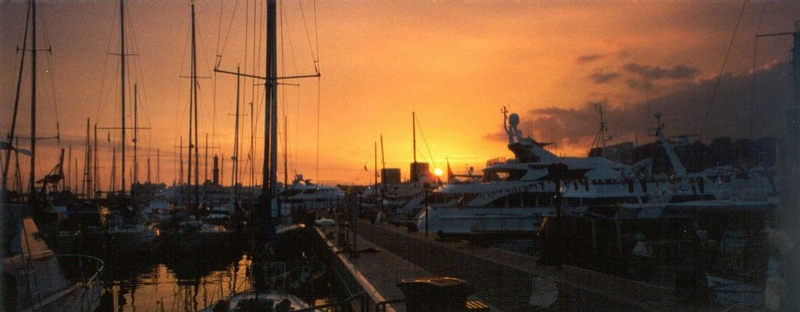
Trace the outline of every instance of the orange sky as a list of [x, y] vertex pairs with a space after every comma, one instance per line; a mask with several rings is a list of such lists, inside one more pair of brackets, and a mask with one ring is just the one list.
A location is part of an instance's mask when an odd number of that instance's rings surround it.
[[[411, 112], [416, 112], [422, 133], [418, 132], [418, 158], [443, 168], [447, 158], [455, 171], [482, 167], [487, 159], [500, 156], [511, 157], [503, 141], [494, 139], [501, 128], [503, 105], [522, 116], [523, 121], [539, 120], [529, 111], [551, 107], [580, 110], [590, 101], [606, 99], [610, 106], [618, 108], [661, 96], [681, 86], [700, 83], [718, 76], [742, 3], [733, 2], [648, 2], [430, 1], [289, 1], [283, 6], [281, 74], [289, 75], [314, 73], [313, 55], [318, 52], [322, 79], [299, 79], [300, 86], [280, 87], [281, 113], [287, 115], [289, 134], [289, 170], [327, 183], [367, 183], [372, 180], [373, 144], [383, 134], [387, 167], [401, 167], [406, 178], [411, 158]], [[58, 119], [64, 149], [72, 142], [74, 158], [82, 169], [83, 145], [86, 117], [103, 126], [119, 126], [119, 58], [107, 53], [118, 52], [118, 3], [109, 1], [65, 1], [39, 4], [39, 47], [52, 46], [52, 56], [39, 58], [40, 134], [54, 135]], [[169, 183], [176, 179], [178, 138], [187, 134], [188, 80], [178, 77], [188, 75], [189, 1], [154, 1], [128, 0], [128, 45], [137, 56], [129, 58], [129, 80], [140, 85], [140, 124], [151, 129], [142, 132], [140, 179], [144, 180], [147, 151], [155, 170], [155, 148], [161, 149], [161, 181]], [[222, 2], [201, 0], [197, 4], [199, 74], [212, 78], [200, 80], [200, 133], [206, 133], [227, 159], [232, 153], [235, 78], [213, 74], [214, 55], [222, 51], [220, 67], [227, 70], [262, 71], [263, 65], [253, 69], [253, 52], [263, 64], [263, 41], [253, 40], [253, 27], [245, 28], [245, 18], [252, 23], [254, 11], [263, 16], [263, 1]], [[725, 72], [742, 76], [752, 69], [754, 33], [790, 31], [800, 9], [798, 2], [782, 1], [747, 4]], [[25, 3], [0, 2], [0, 66], [3, 83], [0, 87], [0, 132], [4, 137], [9, 126], [19, 57], [15, 49], [21, 42]], [[537, 140], [559, 142], [559, 154], [584, 155], [592, 141], [593, 133], [566, 141], [551, 129], [527, 122], [524, 131], [532, 130]], [[256, 180], [263, 149], [263, 104], [261, 87], [252, 95], [253, 81], [242, 81], [244, 103], [254, 98], [258, 123]], [[759, 42], [758, 64], [785, 61], [788, 57], [789, 39]], [[637, 70], [630, 63], [646, 69], [665, 69], [667, 78], [648, 76], [655, 86], [645, 91], [632, 87]], [[24, 79], [18, 135], [27, 136], [29, 124], [27, 74]], [[100, 132], [103, 187], [108, 186], [110, 156], [107, 131]], [[41, 175], [55, 164], [55, 142], [48, 142], [36, 171]], [[647, 128], [639, 134], [625, 133], [619, 141], [645, 137]], [[247, 159], [249, 128], [245, 129], [243, 157]], [[317, 126], [319, 130], [319, 177], [316, 172]], [[226, 161], [224, 183], [230, 184], [230, 160]], [[596, 129], [597, 116], [588, 116], [585, 123]], [[679, 68], [690, 70], [688, 75], [677, 77]], [[110, 133], [111, 141], [118, 141], [118, 133]], [[230, 22], [230, 36], [224, 40]], [[248, 115], [242, 126], [249, 127]], [[259, 26], [255, 36], [264, 34]]]

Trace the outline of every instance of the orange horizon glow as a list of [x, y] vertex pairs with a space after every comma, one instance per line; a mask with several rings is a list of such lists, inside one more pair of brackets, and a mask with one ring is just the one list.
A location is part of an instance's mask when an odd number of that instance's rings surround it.
[[[533, 111], [553, 107], [580, 113], [589, 102], [606, 99], [610, 110], [646, 109], [640, 104], [686, 86], [698, 84], [717, 77], [741, 3], [574, 3], [494, 2], [484, 3], [299, 1], [284, 4], [279, 37], [279, 75], [300, 75], [321, 72], [321, 78], [292, 81], [279, 87], [278, 180], [299, 174], [326, 184], [372, 184], [374, 164], [400, 169], [405, 180], [415, 156], [440, 172], [448, 161], [455, 174], [483, 168], [487, 159], [512, 156], [502, 132], [504, 106], [521, 116], [523, 135], [556, 144], [548, 148], [559, 156], [586, 156], [600, 121], [593, 114], [577, 115], [582, 127]], [[119, 57], [109, 54], [117, 52], [119, 39], [116, 1], [43, 3], [36, 8], [47, 23], [47, 41], [37, 45], [53, 47], [52, 55], [40, 55], [39, 135], [55, 135], [58, 121], [61, 141], [41, 141], [36, 172], [40, 177], [56, 164], [59, 148], [72, 149], [71, 163], [64, 166], [72, 181], [83, 172], [86, 118], [102, 127], [119, 127]], [[150, 159], [151, 181], [155, 181], [156, 150], [160, 151], [161, 183], [179, 182], [179, 145], [186, 145], [189, 81], [180, 77], [188, 74], [189, 3], [176, 1], [132, 1], [127, 4], [130, 47], [130, 96], [134, 82], [139, 86], [139, 125], [150, 129], [140, 131], [139, 181], [146, 179], [146, 158]], [[214, 154], [222, 158], [222, 183], [230, 186], [234, 135], [236, 78], [212, 72], [216, 63], [220, 69], [256, 73], [264, 71], [263, 25], [245, 27], [245, 7], [217, 1], [197, 1], [199, 75], [209, 78], [200, 79], [200, 177], [211, 176], [211, 164], [205, 167], [205, 135], [209, 134], [209, 164]], [[253, 79], [243, 79], [240, 103], [240, 182], [260, 184], [264, 147], [263, 88]], [[19, 57], [14, 48], [21, 43], [25, 3], [9, 1], [0, 4], [1, 45], [0, 130], [3, 140], [9, 128]], [[725, 73], [745, 76], [752, 65], [752, 38], [757, 25], [762, 33], [785, 31], [791, 27], [800, 3], [767, 3], [763, 25], [756, 24], [762, 3], [749, 5]], [[697, 72], [688, 78], [655, 80], [651, 90], [633, 89], [623, 68], [631, 63], [657, 69], [690, 68]], [[109, 188], [111, 148], [120, 149], [118, 131], [98, 131], [101, 188]], [[759, 66], [787, 60], [787, 42], [759, 42]], [[24, 138], [29, 132], [29, 76], [24, 75], [17, 133]], [[646, 126], [618, 134], [615, 142], [629, 141], [648, 142]], [[671, 124], [700, 124], [698, 116], [669, 116]], [[412, 152], [412, 111], [418, 120], [416, 154]], [[126, 165], [132, 165], [132, 142], [128, 141]], [[255, 137], [251, 138], [250, 102], [253, 106]], [[250, 10], [263, 8], [263, 1], [249, 1]], [[26, 159], [21, 159], [22, 172], [27, 172]], [[608, 126], [620, 128], [627, 119]], [[694, 130], [675, 126], [673, 132]], [[284, 172], [284, 151], [289, 164]], [[250, 155], [250, 139], [256, 143]], [[707, 94], [696, 94], [705, 101]]]

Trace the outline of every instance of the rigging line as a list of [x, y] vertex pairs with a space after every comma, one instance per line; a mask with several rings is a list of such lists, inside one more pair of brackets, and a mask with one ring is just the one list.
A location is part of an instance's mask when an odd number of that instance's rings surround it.
[[[288, 38], [289, 43], [290, 53], [292, 57], [293, 65], [295, 73], [299, 73], [298, 67], [297, 64], [297, 59], [294, 47], [293, 38], [293, 37], [289, 23], [285, 24], [287, 30]], [[284, 41], [282, 37], [281, 39], [281, 43]], [[284, 69], [283, 73], [287, 72]], [[282, 44], [282, 48], [284, 45]], [[283, 68], [285, 69], [285, 65]]]
[[[318, 73], [319, 72], [316, 67], [317, 63], [316, 54], [314, 48], [312, 47], [309, 30], [303, 8], [302, 1], [298, 1], [305, 31], [309, 48], [312, 54], [312, 60], [314, 63], [315, 69]], [[315, 16], [316, 18], [316, 14], [315, 12]]]
[[[223, 15], [224, 1], [220, 1], [220, 7], [218, 21], [218, 26], [216, 42], [215, 58], [218, 58], [219, 57], [220, 45], [219, 47], [221, 33], [222, 21]], [[217, 62], [216, 59], [215, 60], [215, 66]]]
[[217, 61], [221, 62], [221, 57], [224, 53], [224, 51], [225, 51], [232, 27], [233, 21], [235, 20], [235, 16], [238, 8], [239, 0], [237, 0], [234, 5], [233, 11], [231, 14], [230, 22], [228, 26], [223, 44], [220, 51], [218, 52], [219, 60]]
[[[254, 29], [253, 34], [254, 52], [252, 55], [252, 61], [253, 67], [256, 73], [260, 72], [260, 67], [261, 63], [259, 59], [261, 55], [261, 38], [263, 34], [264, 28], [262, 24], [266, 18], [264, 14], [264, 10], [263, 5], [265, 1], [261, 1], [261, 6], [256, 9], [257, 15], [258, 16], [254, 16]], [[264, 88], [256, 88], [255, 83], [251, 83], [251, 88], [257, 93]], [[256, 1], [253, 8], [256, 8], [256, 4], [260, 2]], [[266, 72], [264, 76], [268, 76]]]
[[434, 168], [438, 168], [433, 157], [432, 153], [431, 153], [429, 145], [426, 139], [420, 123], [418, 118], [417, 120], [416, 118], [416, 125], [419, 130], [429, 155], [431, 163], [434, 165]]
[[710, 113], [716, 98], [717, 91], [721, 82], [723, 74], [729, 58], [735, 39], [737, 33], [747, 4], [748, 0], [744, 0], [738, 16], [737, 22], [730, 40], [727, 49], [717, 80], [714, 87], [710, 101], [701, 124], [701, 128], [698, 135], [698, 140], [702, 140], [704, 131], [707, 124]]
[[[105, 106], [104, 104], [105, 102], [103, 96], [105, 93], [104, 91], [105, 87], [106, 73], [110, 56], [107, 52], [104, 59], [104, 64], [101, 79], [101, 86], [99, 90], [100, 93], [99, 102], [95, 107], [95, 114], [94, 119], [99, 121], [99, 115], [100, 117]], [[113, 29], [115, 29], [112, 24], [112, 27], [109, 27], [109, 33], [108, 37], [107, 44], [105, 51], [110, 51], [111, 42], [112, 42], [111, 38], [113, 34]]]
[[[183, 98], [182, 100], [182, 95], [180, 83], [180, 78], [178, 81], [178, 88], [174, 89], [177, 94], [178, 101], [175, 103], [176, 107], [175, 111], [175, 115], [173, 119], [177, 121], [181, 120], [181, 122], [177, 122], [173, 123], [173, 133], [182, 133], [182, 129], [183, 125], [182, 120], [182, 116], [186, 116], [186, 112], [187, 111], [183, 110], [185, 103]], [[184, 45], [184, 49], [182, 55], [184, 56], [188, 55], [189, 42], [191, 39], [191, 27], [186, 29]], [[179, 68], [179, 73], [183, 73], [185, 69], [184, 67], [186, 64], [186, 57], [181, 57], [181, 64]]]
[[[54, 110], [54, 113], [56, 121], [56, 137], [59, 147], [60, 145], [60, 122], [58, 110], [54, 73], [53, 74], [54, 69], [52, 59], [52, 52], [49, 46], [49, 39], [46, 15], [42, 13], [41, 20], [42, 24], [43, 42], [47, 44], [49, 53], [46, 54], [48, 76], [50, 80], [49, 86], [51, 91], [50, 95]], [[32, 47], [35, 49], [37, 47]]]
[[319, 39], [318, 32], [317, 11], [316, 0], [313, 0], [314, 18], [314, 25], [315, 39], [316, 53], [315, 66], [317, 69], [317, 73], [321, 72], [319, 68], [320, 58], [319, 42], [318, 37]]
[[[754, 127], [755, 103], [755, 99], [757, 90], [756, 81], [757, 60], [758, 42], [758, 37], [755, 37], [754, 38], [753, 61], [752, 65], [751, 98], [749, 119], [750, 133], [752, 133]], [[766, 1], [762, 5], [761, 10], [755, 32], [756, 36], [760, 33], [760, 31], [765, 11], [766, 5]]]
[[[248, 67], [248, 51], [249, 53], [248, 45], [250, 21], [249, 22], [250, 14], [250, 0], [246, 0], [245, 16], [245, 20], [244, 51], [244, 57], [243, 72], [248, 72], [249, 68]], [[245, 76], [243, 82], [246, 87], [252, 85], [252, 80]], [[253, 101], [252, 92], [251, 93], [251, 102]]]

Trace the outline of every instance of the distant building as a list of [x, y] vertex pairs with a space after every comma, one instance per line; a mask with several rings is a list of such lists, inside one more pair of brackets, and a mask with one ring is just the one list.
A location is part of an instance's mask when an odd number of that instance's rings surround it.
[[400, 168], [383, 168], [385, 169], [381, 169], [381, 182], [387, 184], [399, 184], [401, 181], [401, 172]]

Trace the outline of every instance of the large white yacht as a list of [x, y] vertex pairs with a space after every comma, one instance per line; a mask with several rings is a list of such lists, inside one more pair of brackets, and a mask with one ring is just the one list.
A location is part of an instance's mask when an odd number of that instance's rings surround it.
[[584, 214], [588, 207], [627, 204], [663, 204], [715, 200], [738, 201], [743, 202], [774, 198], [774, 188], [764, 168], [736, 171], [728, 167], [710, 168], [697, 173], [687, 173], [674, 151], [674, 144], [665, 137], [659, 114], [655, 114], [659, 121], [655, 134], [668, 156], [674, 172], [669, 176], [663, 173], [652, 175], [652, 159], [648, 158], [631, 165], [616, 163], [601, 157], [559, 157], [543, 148], [542, 144], [529, 137], [523, 138], [518, 128], [519, 116], [504, 111], [504, 128], [509, 140], [508, 148], [516, 155], [512, 160], [496, 159], [488, 161], [481, 182], [465, 184], [448, 184], [429, 195], [427, 209], [423, 209], [416, 217], [417, 230], [452, 236], [529, 234], [537, 231], [544, 217], [556, 216], [557, 189], [561, 196], [561, 213], [566, 216]]
[[337, 187], [317, 184], [312, 183], [310, 179], [304, 179], [303, 175], [296, 175], [291, 185], [287, 187], [283, 194], [280, 195], [281, 199], [286, 199], [286, 202], [291, 208], [300, 207], [307, 209], [323, 209], [332, 208], [342, 204], [345, 195], [343, 191]]

